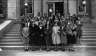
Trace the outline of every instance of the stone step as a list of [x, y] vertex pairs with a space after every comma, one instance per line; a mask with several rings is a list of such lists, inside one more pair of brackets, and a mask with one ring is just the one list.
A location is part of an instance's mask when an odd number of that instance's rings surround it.
[[11, 35], [16, 36], [14, 35], [19, 35], [21, 34], [17, 34], [11, 33], [13, 34], [6, 34], [4, 35], [10, 36]]
[[11, 33], [11, 32], [15, 33], [19, 33], [21, 31], [19, 30], [10, 30], [12, 31], [8, 31], [7, 33]]
[[15, 36], [11, 37], [13, 36], [9, 37], [11, 36], [5, 36], [0, 39], [20, 39], [22, 37], [20, 36], [21, 37]]
[[89, 48], [96, 48], [96, 46], [92, 46], [84, 45], [75, 45], [72, 47], [77, 47], [81, 48], [83, 47], [86, 48], [84, 47]]
[[11, 34], [7, 35], [9, 34], [3, 36], [10, 37], [21, 37], [21, 35], [19, 34], [12, 34], [14, 35]]
[[0, 46], [24, 46], [24, 42], [23, 44], [0, 44]]
[[82, 33], [83, 36], [96, 36], [96, 33]]
[[96, 37], [96, 36], [80, 36], [83, 38], [90, 37], [94, 38], [92, 37]]
[[93, 30], [89, 31], [91, 30], [84, 31], [86, 30], [82, 30], [83, 33], [96, 33], [96, 31], [91, 31]]
[[83, 48], [87, 50], [93, 50], [91, 51], [96, 50], [96, 46], [89, 46], [85, 45], [81, 45], [79, 46], [74, 46], [74, 48], [80, 49], [78, 48]]
[[81, 26], [88, 27], [96, 26], [96, 24], [85, 24], [84, 26], [84, 24]]
[[88, 40], [92, 39], [95, 40], [96, 38], [96, 37], [85, 37], [80, 39], [83, 40], [81, 39], [85, 40], [83, 39], [87, 40], [88, 38]]
[[96, 39], [82, 39], [79, 41], [84, 42], [96, 42]]
[[21, 37], [21, 35], [19, 34], [7, 34], [3, 36], [14, 37]]
[[22, 42], [22, 40], [20, 39], [4, 39], [0, 40], [0, 42]]
[[90, 25], [86, 26], [81, 27], [83, 28], [92, 28], [90, 27], [96, 28], [96, 25], [92, 26], [93, 25], [88, 26]]
[[81, 28], [96, 28], [96, 24], [95, 26], [84, 26]]
[[10, 30], [7, 32], [20, 32], [20, 28], [14, 29], [16, 28]]
[[9, 34], [20, 34], [20, 32], [6, 32]]
[[96, 25], [88, 25], [90, 26], [86, 25], [81, 27], [82, 28], [96, 28]]
[[14, 50], [17, 51], [15, 50], [20, 51], [24, 51], [24, 47], [2, 47], [3, 51], [5, 50], [6, 52], [6, 50], [11, 51], [9, 50]]
[[96, 31], [96, 27], [95, 29], [83, 29], [81, 30], [88, 31]]
[[0, 49], [1, 47], [3, 51], [6, 50], [10, 50], [8, 51], [12, 50], [16, 50], [14, 51], [19, 50], [24, 50], [24, 46], [0, 46]]
[[80, 28], [96, 28], [96, 26], [83, 26]]
[[96, 27], [96, 25], [92, 24], [94, 25], [83, 25], [83, 27]]
[[94, 42], [83, 42], [82, 40], [81, 44], [86, 45], [96, 45], [96, 41]]
[[95, 47], [93, 46], [96, 46], [96, 44], [92, 44], [84, 43], [85, 44], [81, 43], [81, 45], [91, 46]]
[[9, 45], [8, 44], [10, 45], [11, 43], [11, 45], [18, 44], [16, 45], [21, 44], [25, 44], [22, 42], [0, 42], [0, 45], [5, 44]]

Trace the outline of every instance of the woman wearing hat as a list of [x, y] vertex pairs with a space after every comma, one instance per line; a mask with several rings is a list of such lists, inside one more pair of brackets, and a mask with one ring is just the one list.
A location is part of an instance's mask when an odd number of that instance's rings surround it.
[[60, 31], [58, 30], [60, 30], [60, 26], [58, 26], [58, 19], [55, 19], [55, 24], [53, 25], [52, 32], [52, 41], [55, 46], [55, 49], [57, 49], [58, 45], [61, 44], [60, 35], [59, 36]]

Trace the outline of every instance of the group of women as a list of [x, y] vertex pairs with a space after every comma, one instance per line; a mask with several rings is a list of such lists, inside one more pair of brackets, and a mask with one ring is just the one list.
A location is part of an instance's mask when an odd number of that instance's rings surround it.
[[43, 17], [37, 16], [39, 17], [34, 17], [30, 18], [30, 17], [26, 19], [25, 17], [25, 21], [23, 18], [22, 22], [25, 22], [21, 24], [22, 28], [21, 26], [22, 30], [22, 36], [24, 37], [26, 41], [25, 40], [25, 45], [33, 47], [34, 45], [34, 47], [38, 47], [39, 46], [40, 48], [44, 48], [49, 49], [53, 47], [56, 49], [59, 47], [65, 48], [63, 47], [65, 46], [69, 46], [77, 43], [79, 38], [80, 38], [81, 34], [81, 25], [80, 21], [76, 15], [70, 16], [65, 18], [64, 16], [60, 16], [59, 14], [57, 15], [53, 15], [49, 17], [45, 16]]

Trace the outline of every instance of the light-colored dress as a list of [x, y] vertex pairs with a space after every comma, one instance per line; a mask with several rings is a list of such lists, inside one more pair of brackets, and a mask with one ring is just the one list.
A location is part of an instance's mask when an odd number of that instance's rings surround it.
[[60, 44], [61, 42], [59, 32], [58, 34], [60, 27], [58, 26], [53, 26], [52, 30], [53, 30], [52, 36], [52, 40], [53, 44]]
[[29, 45], [29, 36], [28, 38], [29, 34], [29, 28], [28, 27], [24, 27], [22, 30], [22, 32], [23, 38], [22, 38], [24, 42], [25, 47], [27, 48]]

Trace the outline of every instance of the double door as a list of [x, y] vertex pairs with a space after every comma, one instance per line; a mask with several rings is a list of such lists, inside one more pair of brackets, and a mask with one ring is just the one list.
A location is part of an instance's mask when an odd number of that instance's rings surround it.
[[48, 5], [48, 15], [51, 16], [52, 14], [57, 15], [55, 14], [60, 13], [62, 16], [64, 13], [64, 2], [49, 2]]

